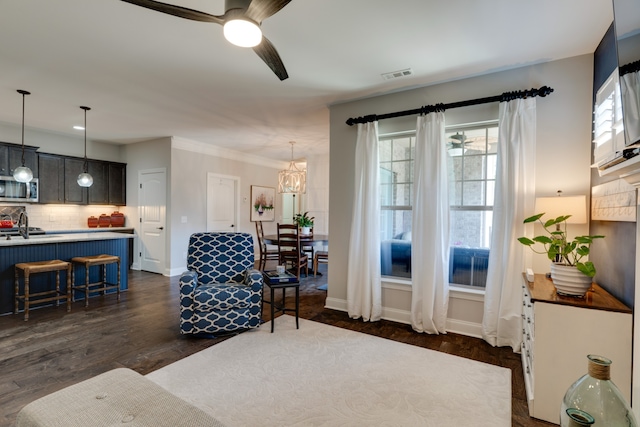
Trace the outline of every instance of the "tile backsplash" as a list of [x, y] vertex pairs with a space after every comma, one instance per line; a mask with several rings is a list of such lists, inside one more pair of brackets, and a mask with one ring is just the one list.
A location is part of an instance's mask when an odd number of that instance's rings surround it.
[[118, 206], [100, 205], [83, 206], [77, 205], [25, 204], [29, 221], [29, 225], [35, 227], [39, 227], [47, 231], [54, 230], [72, 230], [89, 228], [87, 221], [90, 216], [98, 217], [102, 214], [109, 215], [116, 211], [121, 212], [125, 214], [125, 226], [130, 227], [131, 223], [127, 214], [127, 208], [123, 206], [119, 207]]

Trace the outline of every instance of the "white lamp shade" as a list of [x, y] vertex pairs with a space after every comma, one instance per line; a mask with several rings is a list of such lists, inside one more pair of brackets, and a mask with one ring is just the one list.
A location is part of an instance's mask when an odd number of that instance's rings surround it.
[[258, 45], [262, 40], [262, 32], [258, 25], [246, 19], [232, 19], [224, 23], [223, 31], [225, 38], [232, 44], [242, 47], [253, 47]]
[[80, 174], [79, 173], [77, 180], [78, 185], [82, 187], [90, 187], [93, 183], [93, 179], [91, 175], [88, 173], [84, 172]]
[[20, 166], [15, 169], [13, 175], [14, 179], [18, 182], [27, 183], [33, 180], [33, 174], [31, 170], [31, 169], [25, 166]]
[[535, 213], [545, 213], [542, 219], [543, 221], [548, 219], [555, 218], [566, 215], [572, 215], [567, 221], [567, 223], [578, 224], [587, 224], [587, 217], [586, 196], [581, 195], [579, 196], [564, 196], [544, 197], [536, 198]]

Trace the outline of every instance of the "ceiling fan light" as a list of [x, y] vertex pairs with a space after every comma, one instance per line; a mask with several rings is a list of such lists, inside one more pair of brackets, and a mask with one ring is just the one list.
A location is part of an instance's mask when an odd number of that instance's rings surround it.
[[242, 47], [253, 47], [259, 45], [262, 39], [262, 33], [260, 28], [256, 23], [246, 19], [242, 19], [238, 18], [227, 21], [224, 25], [223, 32], [226, 39], [233, 44]]

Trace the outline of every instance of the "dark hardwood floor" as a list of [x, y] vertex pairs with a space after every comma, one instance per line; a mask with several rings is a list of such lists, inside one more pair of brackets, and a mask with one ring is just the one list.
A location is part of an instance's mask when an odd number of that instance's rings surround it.
[[[62, 307], [46, 307], [32, 311], [29, 322], [24, 322], [22, 314], [0, 316], [0, 426], [13, 426], [16, 414], [24, 405], [44, 395], [117, 367], [128, 367], [142, 374], [146, 374], [224, 340], [230, 336], [211, 339], [186, 337], [179, 334], [178, 323], [178, 292], [177, 277], [170, 278], [146, 272], [129, 271], [129, 290], [123, 294], [119, 304], [113, 296], [91, 298], [89, 308], [85, 309], [83, 301], [74, 302], [71, 314]], [[512, 426], [548, 426], [552, 424], [529, 418], [527, 408], [520, 356], [507, 348], [493, 348], [482, 340], [451, 333], [437, 336], [414, 333], [408, 325], [387, 321], [367, 323], [349, 318], [346, 313], [324, 309], [326, 292], [316, 289], [319, 284], [326, 283], [326, 275], [301, 280], [301, 317], [315, 321], [443, 352], [512, 369]], [[265, 321], [269, 320], [269, 311], [265, 305]], [[326, 271], [326, 265], [321, 265], [320, 271]]]

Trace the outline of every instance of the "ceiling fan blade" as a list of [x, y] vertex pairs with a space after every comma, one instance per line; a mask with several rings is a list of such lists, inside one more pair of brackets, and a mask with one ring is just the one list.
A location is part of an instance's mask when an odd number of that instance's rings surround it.
[[267, 38], [263, 36], [261, 43], [253, 48], [254, 52], [265, 62], [281, 81], [286, 79], [289, 77], [284, 65], [278, 53], [272, 43]]
[[175, 16], [187, 19], [204, 22], [211, 22], [220, 24], [224, 24], [223, 17], [212, 15], [206, 13], [183, 7], [164, 3], [153, 0], [120, 0], [122, 1], [139, 6]]
[[265, 19], [273, 15], [286, 6], [292, 0], [252, 0], [247, 9], [245, 16], [259, 23], [261, 23]]

